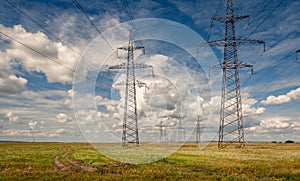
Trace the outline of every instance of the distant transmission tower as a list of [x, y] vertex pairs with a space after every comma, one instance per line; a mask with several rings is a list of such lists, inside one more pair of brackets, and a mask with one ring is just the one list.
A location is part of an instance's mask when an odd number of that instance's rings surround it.
[[159, 142], [163, 142], [167, 140], [165, 140], [166, 138], [166, 128], [168, 127], [165, 123], [164, 125], [164, 120], [163, 122], [164, 118], [170, 119], [168, 118], [170, 117], [166, 117], [162, 118], [159, 122], [155, 127], [159, 129]]
[[120, 69], [125, 69], [126, 71], [126, 82], [120, 84], [125, 84], [126, 87], [125, 92], [124, 116], [123, 121], [122, 144], [122, 146], [126, 146], [129, 144], [134, 144], [138, 146], [139, 144], [138, 124], [137, 115], [137, 110], [136, 89], [136, 85], [145, 85], [145, 84], [135, 79], [135, 69], [150, 68], [152, 69], [153, 67], [149, 65], [143, 64], [135, 64], [134, 61], [134, 51], [140, 49], [142, 49], [144, 54], [146, 49], [142, 46], [134, 46], [133, 42], [131, 40], [131, 34], [130, 32], [129, 42], [127, 46], [124, 46], [116, 49], [127, 51], [127, 62], [117, 65], [109, 67], [109, 70]]
[[182, 128], [181, 117], [179, 114], [178, 120], [178, 124], [176, 128], [177, 140], [177, 142], [184, 142], [185, 140], [185, 131], [183, 127]]
[[296, 60], [299, 60], [299, 57], [300, 49], [296, 51]]
[[201, 124], [200, 117], [199, 115], [197, 120], [196, 127], [196, 143], [199, 143], [201, 139]]
[[164, 132], [163, 127], [163, 122], [161, 119], [159, 127], [160, 131], [160, 142], [163, 142], [164, 138], [164, 134], [163, 130]]
[[238, 59], [237, 52], [237, 46], [241, 45], [254, 44], [264, 44], [264, 41], [243, 39], [237, 39], [235, 29], [235, 22], [245, 18], [249, 18], [249, 15], [243, 16], [235, 16], [233, 8], [233, 4], [232, 0], [227, 0], [227, 10], [226, 17], [213, 17], [211, 21], [217, 21], [224, 22], [226, 27], [224, 40], [220, 40], [199, 44], [199, 46], [224, 46], [224, 59], [222, 63], [218, 65], [213, 66], [212, 68], [220, 68], [223, 70], [222, 93], [220, 119], [219, 134], [218, 147], [225, 147], [232, 143], [237, 143], [241, 146], [244, 146], [243, 116], [242, 115], [242, 106], [240, 86], [239, 68], [251, 68], [254, 66], [244, 63], [240, 63]]

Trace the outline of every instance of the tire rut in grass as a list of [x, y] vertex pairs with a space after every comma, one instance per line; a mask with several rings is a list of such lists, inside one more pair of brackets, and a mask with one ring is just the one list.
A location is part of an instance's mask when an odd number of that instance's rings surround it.
[[59, 159], [60, 155], [58, 155], [54, 157], [54, 161], [55, 165], [59, 168], [58, 169], [65, 171], [69, 171], [73, 169], [72, 168], [63, 164], [60, 162], [59, 163]]
[[[62, 151], [64, 152], [60, 154], [55, 156], [54, 158], [54, 162], [57, 167], [61, 170], [65, 171], [69, 171], [74, 169], [74, 167], [79, 168], [85, 171], [94, 172], [98, 171], [97, 168], [90, 166], [82, 165], [80, 162], [76, 161], [70, 159], [70, 154], [72, 154], [72, 150], [70, 148], [66, 149], [64, 148]], [[59, 159], [61, 157], [66, 154], [65, 158], [64, 156], [65, 161], [69, 163], [72, 166], [67, 166], [60, 162]]]

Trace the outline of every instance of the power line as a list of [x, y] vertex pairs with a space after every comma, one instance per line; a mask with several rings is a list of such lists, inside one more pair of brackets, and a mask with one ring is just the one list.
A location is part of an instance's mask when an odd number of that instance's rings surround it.
[[58, 64], [71, 71], [73, 72], [75, 71], [71, 68], [63, 64], [58, 61], [53, 59], [42, 53], [27, 45], [12, 37], [0, 31], [0, 35], [1, 33], [4, 37], [5, 36], [10, 39], [20, 44], [29, 49], [42, 56]]
[[[275, 9], [278, 9], [281, 4], [282, 4], [284, 0], [281, 0], [277, 5], [276, 7], [271, 10], [273, 11], [270, 11], [270, 12], [258, 25], [247, 37], [247, 39], [252, 36], [265, 21], [277, 10]], [[254, 64], [258, 61], [261, 56], [262, 58], [262, 55], [266, 52], [264, 49], [264, 51], [257, 59]], [[264, 10], [267, 6], [269, 4], [268, 2], [260, 12], [259, 14], [261, 14], [262, 10], [263, 12]], [[269, 1], [271, 2], [273, 0]]]
[[[10, 1], [8, 0], [4, 0], [8, 3], [14, 8], [29, 19], [36, 24], [46, 32], [60, 42], [64, 45], [68, 47], [71, 50], [80, 56], [81, 56], [81, 53], [77, 52], [79, 51], [74, 50], [74, 48], [69, 45], [61, 39], [49, 31], [45, 28], [38, 22], [26, 13], [21, 9], [14, 4]], [[32, 49], [34, 48], [27, 46], [29, 45], [23, 45], [25, 44], [21, 42], [13, 39], [12, 40], [17, 42], [33, 51], [37, 53], [37, 51], [35, 50]], [[45, 85], [43, 85], [43, 88], [48, 87], [48, 88], [52, 88], [52, 87]], [[38, 54], [42, 55], [41, 54], [40, 51]], [[3, 35], [7, 37], [9, 36]], [[73, 69], [72, 71], [74, 72]], [[11, 36], [10, 38], [12, 38]]]
[[[262, 21], [260, 23], [247, 37], [248, 38], [252, 36], [258, 29], [271, 15], [271, 13], [272, 15], [274, 11], [282, 4], [284, 0], [280, 0], [282, 1], [278, 4], [277, 5]], [[264, 47], [264, 51], [257, 59], [256, 57], [256, 61], [252, 64], [255, 64], [263, 55], [266, 51]], [[271, 1], [265, 5], [263, 9], [261, 10], [259, 14], [261, 14], [262, 11], [264, 11], [264, 10]], [[246, 80], [248, 80], [252, 77], [250, 77]], [[245, 73], [242, 75], [243, 76]]]
[[[272, 11], [261, 21], [258, 25], [247, 37], [248, 38], [252, 36], [265, 21], [277, 10], [275, 9], [278, 9], [281, 4], [282, 4], [284, 0], [281, 0], [273, 10], [272, 8]], [[254, 64], [258, 61], [261, 56], [262, 58], [262, 56], [266, 51], [265, 49], [264, 51], [257, 59]], [[259, 14], [261, 14], [262, 11], [266, 8], [269, 3], [268, 2], [260, 12]], [[271, 2], [273, 0], [269, 1]]]
[[[282, 58], [277, 61], [276, 61], [272, 64], [265, 67], [261, 69], [260, 69], [254, 73], [254, 75], [258, 74], [263, 71], [269, 68], [270, 68], [268, 72], [265, 74], [267, 74], [273, 70], [275, 65], [280, 63], [284, 60], [290, 56], [291, 56], [290, 53], [289, 54]], [[244, 86], [252, 77], [250, 77], [244, 81], [242, 85]], [[258, 81], [258, 82], [264, 79], [265, 78], [267, 77], [265, 76]]]
[[[255, 19], [260, 16], [262, 12], [264, 12], [268, 5], [270, 5], [272, 1], [275, 1], [273, 0], [269, 0], [265, 5], [259, 12], [257, 16], [254, 18], [252, 19]], [[247, 28], [244, 32], [242, 36], [240, 37], [244, 37], [244, 36], [248, 30], [249, 29], [249, 25], [251, 21], [249, 18], [249, 22]]]
[[288, 70], [288, 66], [289, 68], [291, 64], [295, 63], [295, 61], [292, 61], [291, 63], [290, 61], [288, 65], [287, 63], [284, 69], [281, 70], [283, 71], [281, 71], [274, 77], [269, 81], [268, 82], [269, 84], [277, 78], [284, 72]]
[[66, 46], [72, 50], [77, 54], [81, 56], [81, 53], [78, 52], [73, 48], [62, 40], [52, 33], [45, 28], [38, 22], [31, 17], [27, 14], [21, 9], [14, 4], [8, 0], [4, 0], [12, 6], [18, 11], [28, 18], [29, 19], [40, 27], [49, 34], [55, 38], [55, 39], [59, 41]]
[[[268, 81], [268, 84], [272, 83], [275, 80], [283, 73], [291, 69], [288, 69], [291, 65], [297, 61], [296, 59], [296, 61], [292, 61], [287, 64], [285, 64], [285, 65], [279, 73], [275, 75], [272, 79]], [[287, 55], [279, 60], [279, 62], [276, 62], [272, 65], [275, 65], [279, 63], [283, 60], [287, 60], [286, 59], [291, 56], [294, 51], [294, 50], [292, 51]], [[272, 71], [274, 70], [274, 66], [266, 73], [267, 74]], [[256, 82], [256, 83], [261, 81], [266, 78], [266, 76], [264, 77]], [[245, 83], [244, 81], [244, 84], [249, 80], [248, 78]], [[267, 68], [263, 68], [265, 69], [261, 69], [262, 71]]]
[[[225, 0], [221, 0], [216, 11], [214, 15], [214, 17], [218, 15], [219, 11], [220, 11], [223, 4]], [[211, 23], [209, 31], [208, 31], [206, 36], [207, 42], [209, 40], [211, 32], [213, 27], [213, 22], [215, 21], [211, 20]]]
[[297, 30], [295, 30], [291, 32], [283, 37], [278, 41], [276, 41], [276, 43], [271, 47], [270, 47], [263, 52], [264, 53], [260, 55], [260, 56], [254, 63], [255, 65], [256, 61], [257, 63], [260, 57], [262, 57], [263, 54], [271, 50], [271, 49], [275, 47], [281, 42], [291, 35], [292, 34], [296, 33], [297, 32], [299, 31]]
[[[283, 37], [278, 41], [276, 41], [276, 43], [271, 47], [270, 47], [261, 54], [256, 60], [253, 64], [256, 64], [260, 59], [263, 55], [265, 53], [269, 51], [273, 48], [275, 47], [281, 42], [291, 35], [297, 32], [298, 32], [298, 30], [294, 30], [296, 31], [293, 31]], [[286, 55], [288, 56], [284, 56], [286, 57], [279, 60], [280, 61], [275, 62], [269, 66], [273, 66], [279, 63], [290, 55]], [[253, 73], [256, 74], [257, 74], [257, 73], [262, 71], [266, 69], [268, 67], [263, 67], [265, 68], [260, 69]], [[244, 85], [248, 80], [252, 78], [252, 76], [247, 79], [246, 80], [243, 84]], [[291, 53], [292, 52], [288, 53], [291, 54]]]
[[258, 25], [247, 37], [248, 38], [252, 36], [264, 22], [274, 13], [272, 12], [275, 12], [283, 2], [285, 0], [281, 0], [273, 10], [261, 21]]
[[[298, 32], [298, 30], [294, 30], [296, 31], [293, 31], [283, 37], [278, 41], [271, 47], [264, 51], [263, 53], [265, 53], [269, 51], [273, 48], [275, 47], [281, 42], [291, 35], [297, 32]], [[290, 54], [294, 51], [291, 51], [290, 53], [283, 58], [279, 59], [281, 60], [275, 61], [273, 64], [269, 65], [273, 67], [277, 64], [282, 62], [281, 61], [285, 59], [290, 56]], [[261, 69], [260, 69], [253, 74], [257, 74], [259, 72], [263, 71], [268, 68], [267, 66], [265, 67]], [[261, 54], [256, 60], [253, 64], [257, 63], [260, 58], [261, 58], [263, 54]], [[243, 84], [243, 85], [247, 82], [252, 78], [252, 76], [248, 78]], [[270, 72], [269, 70], [268, 72]]]
[[127, 12], [128, 15], [132, 22], [134, 19], [132, 13], [130, 9], [129, 4], [127, 0], [123, 0], [124, 3], [126, 8]]
[[261, 10], [257, 16], [255, 17], [259, 17], [261, 14], [261, 13], [265, 11], [269, 4], [271, 4], [272, 1], [275, 1], [273, 0], [269, 0]]
[[[45, 31], [59, 41], [72, 50], [77, 54], [81, 56], [81, 54], [75, 50], [69, 45], [65, 42], [52, 33], [42, 26], [42, 25], [27, 14], [21, 9], [14, 4], [8, 0], [4, 0], [17, 10], [33, 22], [35, 23]], [[70, 71], [75, 73], [75, 70], [50, 57], [49, 57], [46, 55], [27, 45], [20, 41], [2, 32], [0, 32], [3, 36], [5, 36], [14, 41], [20, 44], [38, 54], [49, 60], [54, 62], [62, 66]], [[96, 29], [97, 31], [102, 37], [105, 41], [110, 47], [112, 50], [113, 48], [110, 44], [105, 38], [101, 32], [90, 18], [86, 12], [82, 7], [77, 0], [73, 0], [73, 2], [77, 4], [77, 8], [78, 8], [84, 13], [91, 23]], [[105, 87], [110, 88], [110, 87], [104, 84], [103, 83], [101, 87]], [[120, 61], [120, 57], [114, 52], [117, 56], [119, 59]], [[84, 78], [88, 78], [86, 76], [82, 75]], [[98, 82], [96, 85], [99, 84]]]
[[[102, 38], [103, 38], [105, 39], [102, 34], [101, 32], [95, 24], [91, 19], [85, 10], [77, 0], [72, 0], [73, 2], [80, 11], [81, 9], [81, 11], [86, 17], [98, 33], [98, 34], [102, 36]], [[108, 42], [107, 43], [110, 45]]]
[[[57, 40], [61, 42], [61, 43], [69, 48], [74, 52], [80, 56], [81, 56], [81, 54], [61, 39], [42, 26], [42, 25], [30, 16], [21, 9], [14, 4], [10, 1], [8, 0], [4, 0], [8, 3], [18, 11], [28, 18], [29, 19], [40, 27], [46, 32], [52, 36]], [[29, 49], [42, 56], [60, 65], [73, 72], [75, 72], [75, 70], [47, 56], [31, 47], [12, 37], [2, 32], [1, 33], [1, 34], [18, 43]]]
[[114, 53], [121, 62], [122, 62], [121, 58], [118, 55], [114, 50], [114, 48], [112, 46], [104, 36], [100, 30], [95, 24], [89, 16], [85, 10], [77, 0], [72, 0], [73, 2], [76, 6], [86, 17], [92, 25], [96, 30], [98, 33], [107, 44], [111, 49], [112, 51], [113, 49]]
[[[27, 45], [24, 43], [4, 33], [0, 31], [0, 34], [18, 43], [34, 52], [47, 59], [55, 63], [60, 65], [61, 66], [74, 73], [76, 72], [75, 70], [70, 67], [66, 65], [65, 65], [59, 61], [52, 58], [40, 52], [28, 45]], [[101, 87], [103, 87], [112, 88], [104, 84], [102, 84]], [[87, 79], [89, 78], [84, 75], [80, 75], [83, 77]], [[98, 83], [97, 83], [98, 85], [100, 84]]]
[[134, 20], [134, 17], [130, 7], [129, 4], [128, 0], [123, 0], [123, 4], [125, 5], [126, 13], [128, 16], [130, 20], [128, 21], [133, 25], [131, 26], [135, 29], [137, 36], [140, 36], [139, 30]]
[[[208, 41], [210, 38], [211, 33], [214, 26], [213, 27], [213, 22], [215, 21], [211, 20], [211, 24], [210, 25], [209, 30], [206, 34], [206, 39], [204, 40]], [[221, 0], [216, 11], [215, 12], [214, 17], [218, 15], [219, 11], [220, 11], [223, 4], [225, 0]], [[197, 46], [196, 58], [198, 59], [199, 56], [199, 46]], [[200, 53], [201, 54], [203, 54], [204, 50]]]

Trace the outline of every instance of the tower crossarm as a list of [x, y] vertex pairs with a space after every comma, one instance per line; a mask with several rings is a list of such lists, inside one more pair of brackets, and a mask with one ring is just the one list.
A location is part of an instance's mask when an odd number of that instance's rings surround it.
[[123, 64], [120, 64], [112, 66], [109, 67], [109, 70], [120, 69], [127, 69], [127, 64], [125, 63], [121, 63]]
[[[111, 66], [110, 65], [109, 70], [116, 70], [123, 69], [127, 69], [127, 63], [122, 63], [122, 64]], [[153, 66], [145, 64], [134, 64], [133, 67], [134, 65], [134, 69], [144, 69], [148, 68], [153, 69]], [[133, 68], [132, 65], [129, 65], [129, 68]]]
[[130, 46], [125, 46], [117, 48], [117, 52], [118, 54], [118, 50], [122, 50], [127, 51], [132, 49], [134, 51], [135, 50], [142, 49], [144, 55], [145, 53], [145, 47], [143, 46], [132, 46], [128, 45]]
[[142, 82], [138, 80], [136, 80], [136, 84], [140, 87], [146, 87], [144, 88], [149, 90], [149, 88], [146, 83]]
[[223, 40], [214, 40], [216, 41], [212, 41], [198, 44], [197, 46], [224, 46], [225, 45], [225, 41]]
[[[138, 80], [135, 80], [135, 84], [139, 86], [140, 87], [145, 87], [146, 89], [150, 89], [149, 88], [146, 83], [142, 82]], [[126, 82], [124, 81], [122, 81], [115, 84], [117, 86], [126, 85]]]
[[133, 68], [138, 69], [147, 69], [148, 68], [153, 69], [153, 66], [145, 64], [136, 64], [134, 65], [135, 67]]
[[223, 63], [219, 63], [221, 64], [214, 65], [209, 68], [212, 69], [222, 69], [224, 68], [229, 69], [244, 68], [253, 68], [253, 65], [245, 63], [240, 63], [236, 64], [232, 63], [227, 63], [226, 65]]
[[245, 63], [239, 63], [238, 66], [240, 68], [253, 68], [253, 65]]
[[236, 16], [235, 18], [235, 16], [219, 17], [216, 16], [212, 18], [212, 21], [217, 21], [222, 22], [226, 23], [224, 22], [234, 22], [242, 19], [249, 18], [251, 17], [248, 15], [243, 15], [241, 16]]
[[260, 40], [246, 39], [237, 39], [237, 46], [245, 45], [258, 44], [263, 44], [263, 50], [265, 53], [265, 41]]
[[198, 44], [198, 46], [222, 46], [229, 45], [228, 42], [231, 42], [231, 45], [235, 44], [235, 45], [239, 46], [243, 45], [258, 44], [263, 44], [265, 48], [265, 42], [261, 40], [244, 39], [237, 39], [235, 40], [231, 40], [227, 41], [221, 40], [212, 41]]

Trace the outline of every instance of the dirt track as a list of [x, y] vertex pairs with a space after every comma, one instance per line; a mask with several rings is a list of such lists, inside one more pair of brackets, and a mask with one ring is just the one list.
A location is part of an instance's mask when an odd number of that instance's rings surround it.
[[[69, 148], [67, 149], [63, 149], [63, 152], [60, 154], [55, 156], [54, 158], [54, 162], [58, 169], [65, 171], [69, 171], [74, 169], [75, 168], [79, 168], [86, 171], [92, 172], [96, 172], [97, 170], [97, 168], [90, 166], [83, 165], [76, 161], [70, 159], [70, 155], [72, 152], [73, 151]], [[65, 157], [63, 158], [71, 165], [69, 166], [65, 165], [60, 162], [59, 159], [63, 154], [67, 153]]]

